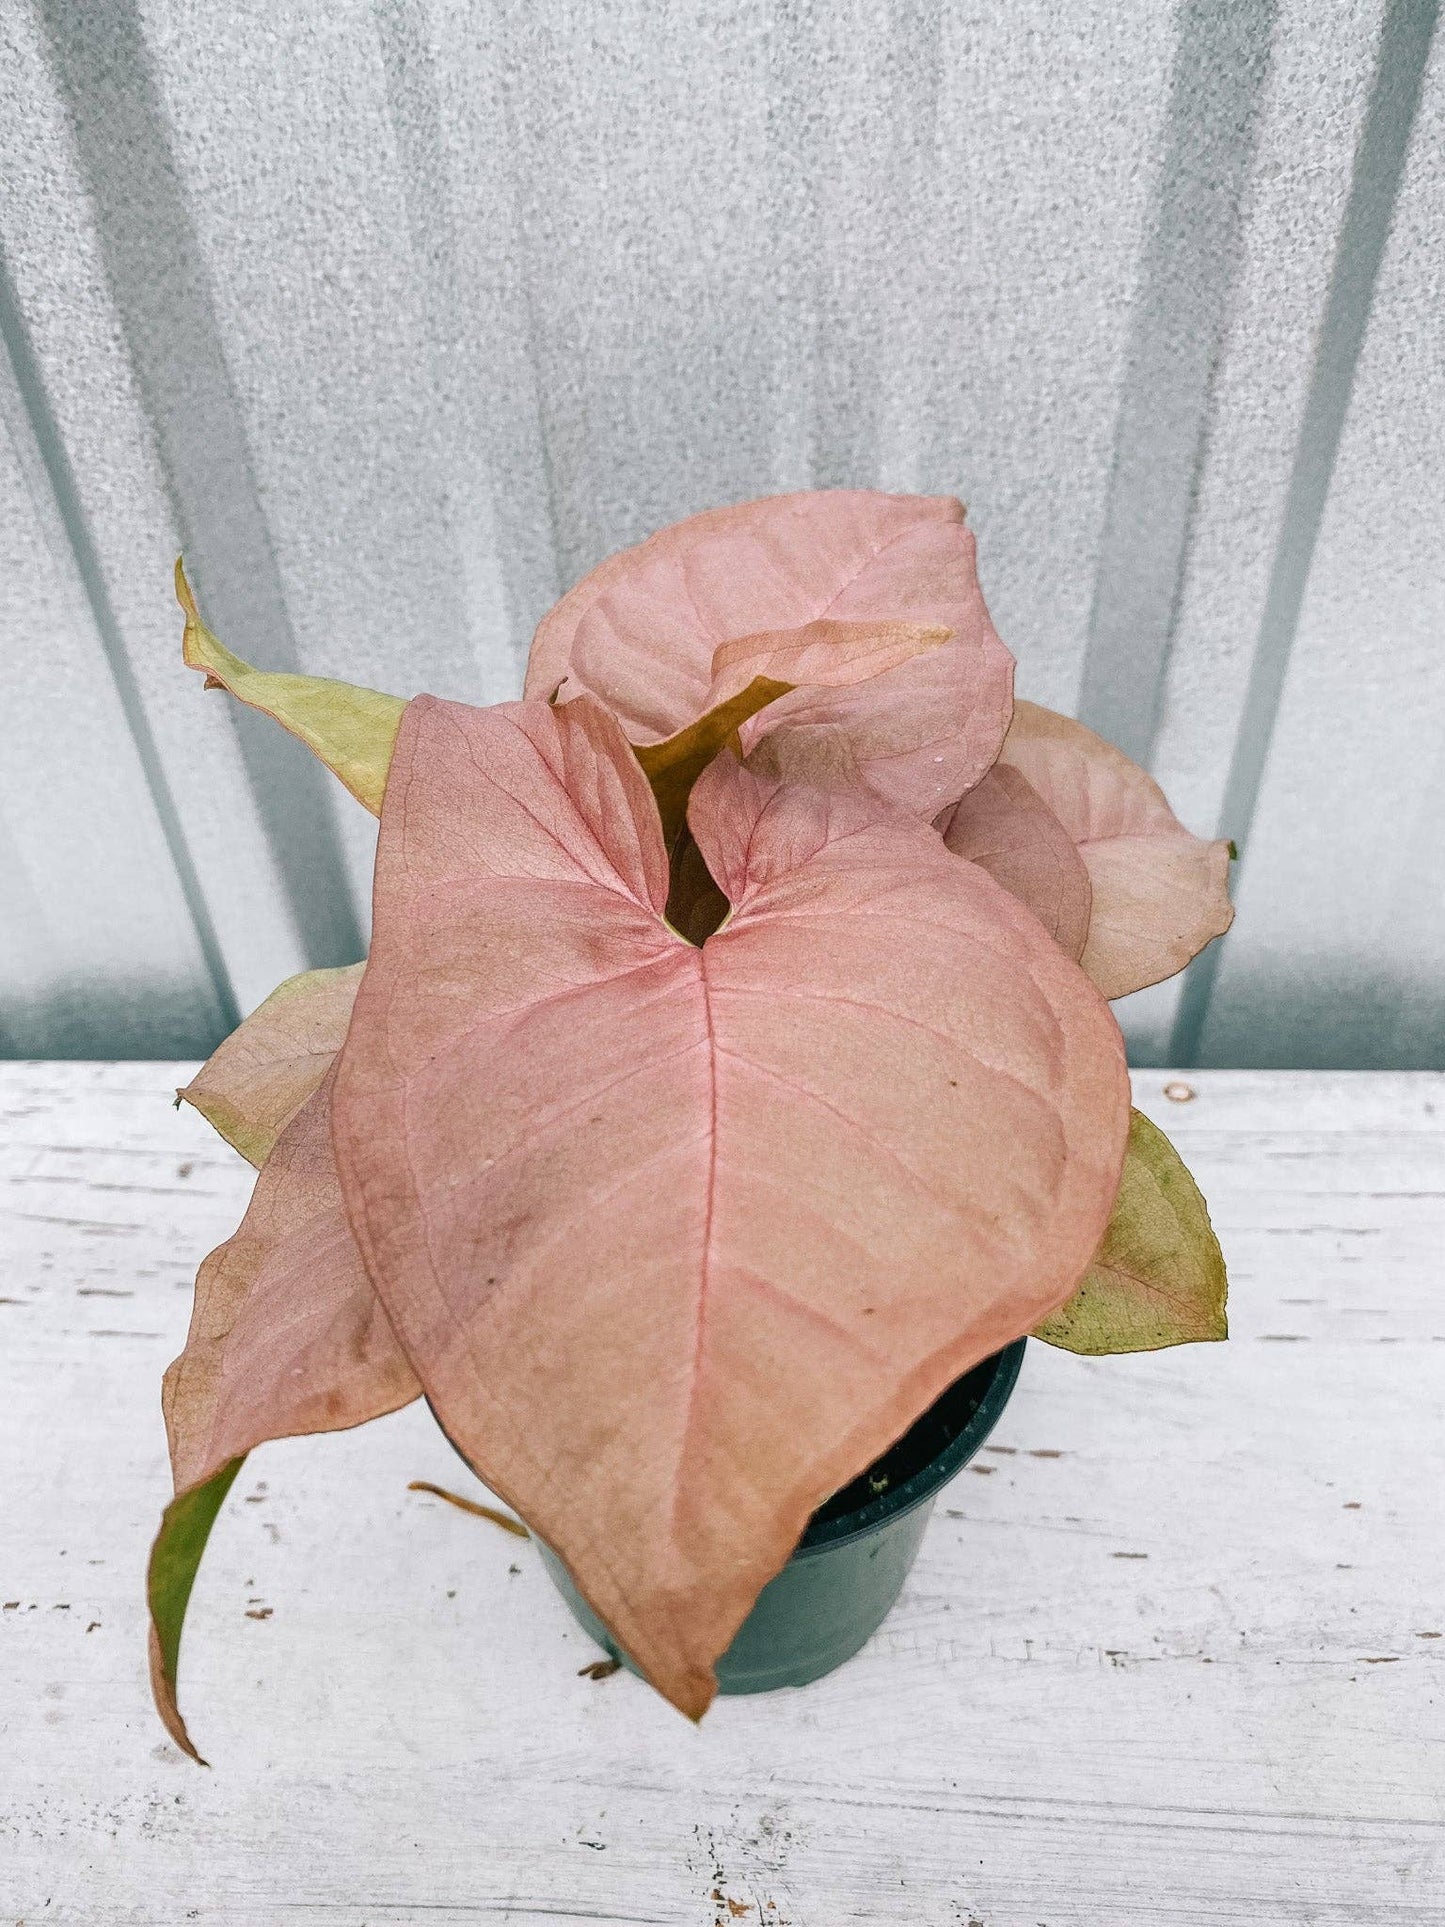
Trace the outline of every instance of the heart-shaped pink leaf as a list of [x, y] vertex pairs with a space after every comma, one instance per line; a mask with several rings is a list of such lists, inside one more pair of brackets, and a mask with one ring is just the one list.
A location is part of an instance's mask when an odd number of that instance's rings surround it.
[[1158, 785], [1141, 767], [1079, 722], [1032, 703], [1019, 701], [999, 762], [1021, 772], [1076, 843], [1090, 879], [1093, 905], [1081, 966], [1109, 999], [1119, 997], [1172, 976], [1208, 943], [1228, 929], [1234, 915], [1228, 894], [1229, 845], [1196, 838], [1179, 823]]
[[[330, 1072], [281, 1133], [258, 1179], [249, 1209], [235, 1235], [210, 1255], [200, 1269], [186, 1348], [165, 1373], [162, 1396], [178, 1502], [214, 1485], [257, 1444], [281, 1437], [347, 1429], [411, 1402], [421, 1391], [357, 1254], [341, 1199], [330, 1138]], [[176, 1664], [183, 1613], [215, 1508], [205, 1506], [198, 1537], [195, 1506], [177, 1503], [169, 1507], [153, 1555], [151, 1662], [157, 1705], [169, 1730], [186, 1752], [196, 1755], [176, 1705]], [[186, 1543], [189, 1572], [183, 1590], [158, 1588], [153, 1575], [173, 1564], [175, 1540]]]
[[939, 822], [947, 847], [960, 857], [978, 864], [1035, 914], [1062, 950], [1077, 960], [1083, 952], [1089, 929], [1092, 895], [1089, 874], [1070, 835], [1019, 770], [1000, 762]]
[[669, 882], [655, 803], [615, 720], [590, 700], [478, 710], [419, 698], [402, 725], [379, 838], [373, 950], [338, 1067], [332, 1127], [355, 1239], [394, 1326], [449, 1434], [474, 1467], [564, 1559], [593, 1607], [665, 1695], [696, 1717], [715, 1691], [713, 1664], [819, 1504], [887, 1447], [950, 1381], [1063, 1302], [1097, 1248], [1117, 1185], [1129, 1113], [1122, 1043], [1107, 1004], [1029, 914], [977, 866], [957, 860], [928, 826], [871, 798], [778, 785], [720, 755], [694, 789], [689, 822], [733, 908], [726, 925], [698, 949], [661, 920]]
[[234, 1148], [258, 1169], [267, 1159], [282, 1129], [321, 1083], [344, 1038], [364, 965], [305, 971], [284, 981], [220, 1046], [178, 1097], [190, 1102]]
[[708, 705], [716, 652], [736, 639], [807, 627], [824, 619], [842, 625], [908, 624], [949, 630], [950, 641], [854, 689], [796, 689], [746, 726], [742, 741], [750, 749], [767, 738], [772, 773], [826, 784], [863, 782], [876, 793], [930, 818], [965, 792], [994, 762], [1011, 714], [1012, 659], [992, 628], [977, 580], [974, 541], [959, 503], [950, 499], [839, 490], [771, 497], [687, 519], [604, 563], [566, 596], [539, 626], [529, 661], [525, 693], [540, 697], [591, 693], [613, 710], [633, 743], [650, 744], [686, 728]]

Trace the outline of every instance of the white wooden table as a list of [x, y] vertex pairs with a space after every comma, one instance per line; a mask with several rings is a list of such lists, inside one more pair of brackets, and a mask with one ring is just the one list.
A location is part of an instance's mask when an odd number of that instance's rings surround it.
[[405, 1487], [414, 1477], [475, 1491], [422, 1407], [348, 1435], [276, 1445], [253, 1455], [218, 1525], [193, 1603], [182, 1665], [183, 1701], [212, 1772], [184, 1761], [151, 1715], [145, 1680], [141, 1573], [167, 1483], [156, 1384], [183, 1336], [195, 1264], [238, 1220], [251, 1174], [195, 1117], [166, 1103], [185, 1067], [124, 1064], [0, 1066], [0, 1926], [412, 1927], [433, 1921], [827, 1927], [855, 1921], [950, 1927], [1166, 1927], [1442, 1923], [1445, 1911], [1445, 1077], [1193, 1073], [1194, 1102], [1166, 1101], [1158, 1072], [1136, 1077], [1139, 1102], [1173, 1134], [1208, 1194], [1233, 1272], [1230, 1344], [1093, 1363], [1034, 1347], [990, 1450], [945, 1493], [904, 1601], [860, 1658], [811, 1689], [718, 1704], [696, 1731], [632, 1677], [578, 1678], [595, 1652], [571, 1622], [528, 1546]]

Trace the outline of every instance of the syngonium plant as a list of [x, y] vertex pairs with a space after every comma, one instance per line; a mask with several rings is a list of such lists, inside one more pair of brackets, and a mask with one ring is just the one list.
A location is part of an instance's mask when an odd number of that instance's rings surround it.
[[1075, 721], [1012, 697], [1012, 660], [988, 619], [962, 508], [953, 499], [826, 491], [771, 498], [694, 517], [603, 563], [551, 610], [533, 640], [523, 699], [486, 708], [250, 669], [204, 628], [178, 563], [186, 662], [305, 741], [379, 821], [370, 959], [291, 978], [239, 1027], [182, 1093], [261, 1173], [241, 1228], [201, 1265], [189, 1337], [162, 1390], [176, 1488], [150, 1560], [152, 1678], [167, 1728], [194, 1753], [175, 1700], [181, 1621], [210, 1526], [247, 1452], [268, 1439], [351, 1427], [425, 1396], [461, 1456], [566, 1563], [579, 1590], [661, 1694], [696, 1719], [715, 1694], [714, 1664], [820, 1504], [877, 1458], [964, 1371], [1024, 1333], [1088, 1354], [1224, 1337], [1225, 1269], [1198, 1190], [1166, 1138], [1130, 1105], [1123, 1040], [1107, 1001], [1167, 977], [1228, 926], [1227, 846], [1189, 835], [1146, 772]]

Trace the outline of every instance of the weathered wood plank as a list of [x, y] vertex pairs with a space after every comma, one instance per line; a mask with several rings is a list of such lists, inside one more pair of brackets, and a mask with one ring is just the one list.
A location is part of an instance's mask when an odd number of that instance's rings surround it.
[[1210, 1197], [1236, 1280], [1230, 1345], [1130, 1360], [1081, 1361], [1036, 1346], [991, 1450], [945, 1494], [905, 1600], [863, 1656], [804, 1692], [720, 1703], [696, 1731], [625, 1674], [597, 1685], [576, 1675], [591, 1655], [526, 1546], [405, 1487], [412, 1477], [470, 1485], [422, 1407], [345, 1436], [277, 1445], [255, 1454], [220, 1522], [194, 1605], [182, 1689], [212, 1774], [183, 1763], [150, 1713], [144, 1678], [141, 1572], [165, 1480], [157, 1375], [181, 1340], [195, 1263], [240, 1215], [251, 1174], [192, 1117], [165, 1102], [184, 1066], [12, 1065], [0, 1069], [0, 1655], [0, 1923], [409, 1927], [422, 1920], [826, 1926], [894, 1920], [931, 1927], [1253, 1927], [1422, 1926], [1445, 1917], [1445, 1755], [1441, 1741], [1445, 1455], [1445, 1077], [1192, 1072], [1193, 1101], [1170, 1102], [1157, 1071], [1136, 1078], [1140, 1102], [1174, 1135]]

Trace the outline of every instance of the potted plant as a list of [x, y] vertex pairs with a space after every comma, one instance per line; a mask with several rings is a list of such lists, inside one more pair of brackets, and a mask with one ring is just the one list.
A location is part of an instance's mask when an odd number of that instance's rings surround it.
[[239, 1027], [183, 1093], [260, 1172], [243, 1224], [200, 1268], [189, 1340], [163, 1381], [175, 1488], [150, 1560], [152, 1681], [169, 1731], [193, 1753], [175, 1698], [181, 1621], [209, 1528], [247, 1452], [269, 1438], [350, 1427], [425, 1395], [457, 1452], [528, 1524], [581, 1617], [686, 1715], [701, 1717], [717, 1687], [809, 1677], [852, 1651], [893, 1600], [936, 1486], [975, 1447], [1008, 1394], [1025, 1334], [1094, 1354], [1225, 1336], [1223, 1265], [1198, 1191], [1164, 1136], [1130, 1107], [1123, 1041], [1107, 1001], [1170, 975], [1229, 923], [1227, 846], [1185, 832], [1147, 774], [1075, 721], [1012, 698], [1012, 661], [986, 614], [962, 507], [951, 499], [830, 491], [771, 498], [694, 517], [599, 566], [542, 621], [520, 701], [483, 708], [250, 669], [208, 633], [177, 564], [186, 663], [302, 738], [379, 821], [370, 959], [290, 979]]

